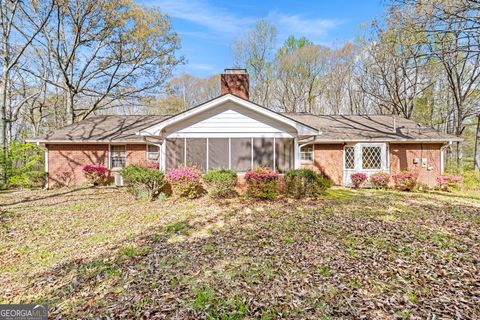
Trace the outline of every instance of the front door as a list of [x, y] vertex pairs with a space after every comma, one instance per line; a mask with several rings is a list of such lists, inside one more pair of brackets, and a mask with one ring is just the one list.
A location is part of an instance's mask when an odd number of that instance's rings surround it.
[[344, 148], [344, 186], [351, 186], [351, 174], [359, 172], [365, 173], [368, 176], [378, 172], [384, 172], [388, 171], [388, 165], [387, 156], [388, 152], [386, 143], [359, 143], [355, 144], [347, 145]]

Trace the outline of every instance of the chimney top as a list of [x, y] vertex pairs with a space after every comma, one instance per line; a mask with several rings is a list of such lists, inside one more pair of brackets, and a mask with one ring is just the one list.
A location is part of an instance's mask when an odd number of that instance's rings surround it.
[[247, 70], [246, 69], [238, 68], [227, 68], [225, 69], [224, 70], [224, 74], [247, 74]]
[[247, 100], [249, 99], [249, 76], [246, 69], [225, 69], [223, 74], [221, 74], [221, 95], [230, 93], [237, 96]]

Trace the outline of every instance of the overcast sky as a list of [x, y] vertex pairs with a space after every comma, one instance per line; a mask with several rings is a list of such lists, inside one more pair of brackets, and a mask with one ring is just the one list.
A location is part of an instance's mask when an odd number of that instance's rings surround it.
[[172, 17], [175, 30], [179, 33], [182, 41], [181, 53], [187, 58], [187, 64], [179, 68], [180, 73], [189, 73], [203, 77], [218, 73], [232, 65], [232, 43], [237, 38], [253, 27], [256, 20], [266, 18], [276, 25], [278, 32], [278, 47], [290, 34], [299, 37], [304, 36], [316, 43], [333, 47], [349, 40], [353, 41], [358, 34], [360, 25], [380, 16], [384, 10], [383, 0], [343, 0], [293, 1], [270, 0], [254, 1], [173, 0], [138, 0], [143, 4], [157, 6]]

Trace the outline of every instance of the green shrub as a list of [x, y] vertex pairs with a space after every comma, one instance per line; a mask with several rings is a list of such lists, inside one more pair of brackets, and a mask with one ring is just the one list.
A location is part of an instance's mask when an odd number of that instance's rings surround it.
[[237, 182], [237, 174], [234, 170], [226, 169], [213, 169], [215, 170], [210, 170], [203, 176], [203, 180], [206, 186], [209, 195], [213, 198], [226, 198], [234, 196], [236, 193], [235, 189]]
[[263, 167], [258, 167], [247, 172], [244, 177], [247, 185], [247, 189], [246, 193], [247, 197], [261, 199], [267, 199], [271, 200], [276, 198], [278, 193], [278, 174], [269, 168]]
[[292, 197], [298, 199], [305, 197], [310, 197], [315, 198], [322, 194], [325, 190], [331, 187], [332, 183], [330, 179], [326, 178], [312, 170], [308, 169], [296, 169], [292, 170], [288, 170], [284, 176], [286, 192], [287, 196]]
[[128, 191], [137, 197], [145, 198], [151, 201], [157, 197], [163, 189], [165, 185], [164, 177], [164, 173], [162, 171], [149, 169], [148, 168], [136, 165], [130, 165], [120, 170], [120, 173], [124, 179], [128, 186]]

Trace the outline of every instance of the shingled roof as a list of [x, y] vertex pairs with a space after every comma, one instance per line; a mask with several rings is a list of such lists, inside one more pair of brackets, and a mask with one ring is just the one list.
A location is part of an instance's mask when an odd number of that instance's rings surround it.
[[[366, 141], [405, 142], [435, 142], [458, 141], [462, 139], [451, 135], [442, 133], [434, 129], [420, 125], [414, 121], [398, 117], [395, 118], [395, 130], [393, 116], [377, 115], [368, 116], [356, 115], [320, 116], [307, 113], [281, 113], [292, 119], [319, 130], [321, 134], [316, 137], [315, 142], [343, 142]], [[141, 130], [151, 126], [169, 117], [170, 116], [130, 116], [106, 115], [92, 117], [79, 122], [53, 131], [43, 136], [36, 137], [28, 141], [33, 142], [60, 143], [76, 142], [89, 143], [98, 143], [123, 142], [127, 143], [144, 142], [144, 137], [135, 134]]]
[[86, 143], [91, 142], [103, 142], [107, 143], [112, 142], [140, 142], [144, 141], [144, 137], [135, 134], [140, 130], [155, 124], [169, 117], [164, 115], [138, 116], [104, 115], [89, 118], [53, 131], [45, 135], [36, 137], [29, 140], [31, 142], [48, 142], [52, 143], [73, 142], [82, 142]]
[[414, 121], [399, 117], [394, 117], [390, 115], [374, 115], [370, 116], [362, 115], [347, 115], [325, 116], [319, 116], [307, 113], [282, 113], [285, 115], [315, 128], [323, 133], [317, 136], [315, 141], [320, 142], [355, 142], [359, 141], [418, 142], [434, 142], [461, 141], [461, 138], [451, 135], [439, 132], [433, 128], [424, 126]]

